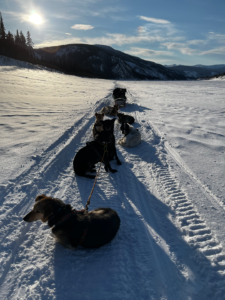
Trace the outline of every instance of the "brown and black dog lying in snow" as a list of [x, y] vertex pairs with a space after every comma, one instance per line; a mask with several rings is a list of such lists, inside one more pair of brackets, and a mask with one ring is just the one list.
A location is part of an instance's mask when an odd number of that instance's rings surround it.
[[56, 239], [67, 248], [75, 248], [80, 245], [86, 248], [98, 248], [110, 242], [115, 237], [120, 225], [120, 219], [116, 211], [110, 208], [98, 208], [93, 210], [88, 213], [73, 211], [70, 204], [66, 204], [61, 200], [45, 196], [47, 195], [40, 195], [36, 197], [34, 206], [32, 211], [27, 214], [23, 219], [24, 221], [29, 222], [40, 220], [43, 222], [48, 222], [49, 227], [52, 228], [52, 232]]

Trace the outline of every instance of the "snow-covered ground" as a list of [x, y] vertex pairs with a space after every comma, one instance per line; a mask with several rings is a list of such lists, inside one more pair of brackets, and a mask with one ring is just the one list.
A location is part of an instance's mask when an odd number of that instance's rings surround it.
[[216, 77], [209, 80], [218, 81], [225, 80], [225, 75], [223, 76], [219, 76], [217, 79]]
[[[225, 149], [225, 81], [149, 82], [113, 81], [81, 78], [52, 72], [36, 67], [32, 68], [27, 64], [9, 63], [0, 58], [0, 151], [1, 155], [0, 170], [0, 299], [41, 299], [89, 299], [93, 300], [118, 299], [151, 299], [198, 300], [225, 299], [225, 201], [224, 197]], [[111, 165], [119, 171], [115, 174], [107, 173], [102, 169], [91, 199], [90, 210], [99, 207], [111, 207], [117, 211], [121, 219], [121, 227], [114, 241], [99, 249], [90, 250], [80, 247], [75, 251], [68, 250], [54, 240], [47, 225], [40, 222], [26, 223], [21, 219], [33, 206], [35, 197], [42, 193], [60, 198], [77, 209], [85, 207], [94, 180], [74, 176], [72, 164], [75, 153], [91, 139], [95, 113], [107, 104], [112, 103], [112, 91], [117, 86], [127, 87], [128, 105], [122, 111], [134, 116], [136, 120], [135, 126], [142, 134], [142, 143], [134, 148], [124, 148], [117, 146], [118, 155], [123, 164], [119, 167], [114, 160]], [[121, 138], [121, 133], [116, 130], [116, 139]]]

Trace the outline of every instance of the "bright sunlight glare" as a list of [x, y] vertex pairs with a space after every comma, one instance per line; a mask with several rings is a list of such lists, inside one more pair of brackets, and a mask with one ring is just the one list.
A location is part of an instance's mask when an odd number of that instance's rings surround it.
[[41, 16], [37, 14], [32, 14], [34, 15], [30, 15], [29, 20], [31, 22], [35, 24], [41, 24], [43, 22]]

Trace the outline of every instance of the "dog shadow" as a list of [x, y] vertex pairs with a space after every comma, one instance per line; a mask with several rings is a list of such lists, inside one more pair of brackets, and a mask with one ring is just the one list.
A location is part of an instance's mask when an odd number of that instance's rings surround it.
[[[121, 226], [115, 238], [108, 244], [98, 249], [87, 249], [79, 247], [74, 251], [66, 249], [56, 242], [53, 258], [56, 294], [56, 300], [73, 295], [78, 299], [118, 299], [118, 294], [120, 299], [134, 299], [134, 297], [141, 299], [149, 299], [151, 290], [154, 294], [156, 299], [159, 299], [162, 290], [166, 299], [171, 299], [172, 294], [174, 299], [179, 299], [180, 292], [194, 290], [193, 299], [212, 299], [216, 291], [209, 285], [204, 285], [203, 275], [198, 272], [194, 261], [190, 260], [189, 256], [198, 257], [199, 266], [203, 265], [206, 278], [213, 274], [215, 283], [223, 280], [222, 275], [216, 273], [209, 260], [199, 251], [193, 248], [181, 237], [181, 233], [170, 220], [174, 215], [174, 211], [154, 195], [150, 191], [142, 182], [143, 176], [137, 177], [131, 169], [131, 165], [122, 161], [123, 165], [117, 167], [118, 173], [107, 173], [102, 169], [94, 189], [89, 210], [99, 207], [109, 207], [116, 210], [121, 219]], [[77, 189], [84, 207], [90, 194], [94, 181], [76, 176]], [[184, 270], [180, 266], [186, 266], [186, 270], [193, 274], [192, 279], [186, 279]], [[111, 161], [112, 168], [116, 167], [116, 161]], [[133, 147], [126, 152], [132, 154]], [[149, 153], [154, 153], [154, 149], [149, 149]], [[168, 247], [163, 247], [163, 240]], [[199, 287], [196, 293], [196, 283]], [[171, 258], [175, 258], [176, 264]], [[146, 283], [142, 282], [145, 277]], [[169, 256], [168, 251], [173, 254]], [[155, 164], [160, 162], [155, 160]]]
[[135, 103], [130, 103], [128, 102], [125, 107], [121, 107], [120, 110], [125, 113], [138, 111], [139, 112], [143, 112], [147, 110], [152, 110], [152, 109]]

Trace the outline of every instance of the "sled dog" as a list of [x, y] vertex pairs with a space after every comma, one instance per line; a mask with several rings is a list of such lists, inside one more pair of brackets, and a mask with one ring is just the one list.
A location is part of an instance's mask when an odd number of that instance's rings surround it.
[[122, 114], [124, 113], [117, 113], [118, 121], [118, 122], [122, 124], [122, 123], [126, 123], [133, 124], [135, 120], [133, 116]]
[[86, 248], [98, 248], [110, 242], [115, 237], [120, 225], [120, 219], [116, 211], [110, 208], [97, 208], [87, 213], [83, 211], [77, 211], [73, 209], [70, 204], [65, 204], [62, 200], [46, 196], [47, 195], [40, 195], [35, 198], [35, 203], [32, 210], [23, 218], [24, 221], [29, 222], [33, 222], [39, 220], [46, 222], [51, 229], [54, 236], [65, 247], [73, 249], [80, 245]]
[[101, 122], [99, 121], [102, 121], [104, 118], [104, 113], [97, 113], [96, 111], [95, 116], [96, 119], [92, 129], [94, 139], [96, 135], [96, 134], [101, 133], [99, 132], [103, 131], [103, 126]]
[[122, 146], [131, 148], [136, 146], [140, 144], [141, 142], [141, 135], [138, 129], [134, 129], [133, 126], [130, 125], [126, 123], [123, 123], [120, 128], [122, 132], [124, 135], [124, 137], [120, 139], [117, 143]]

